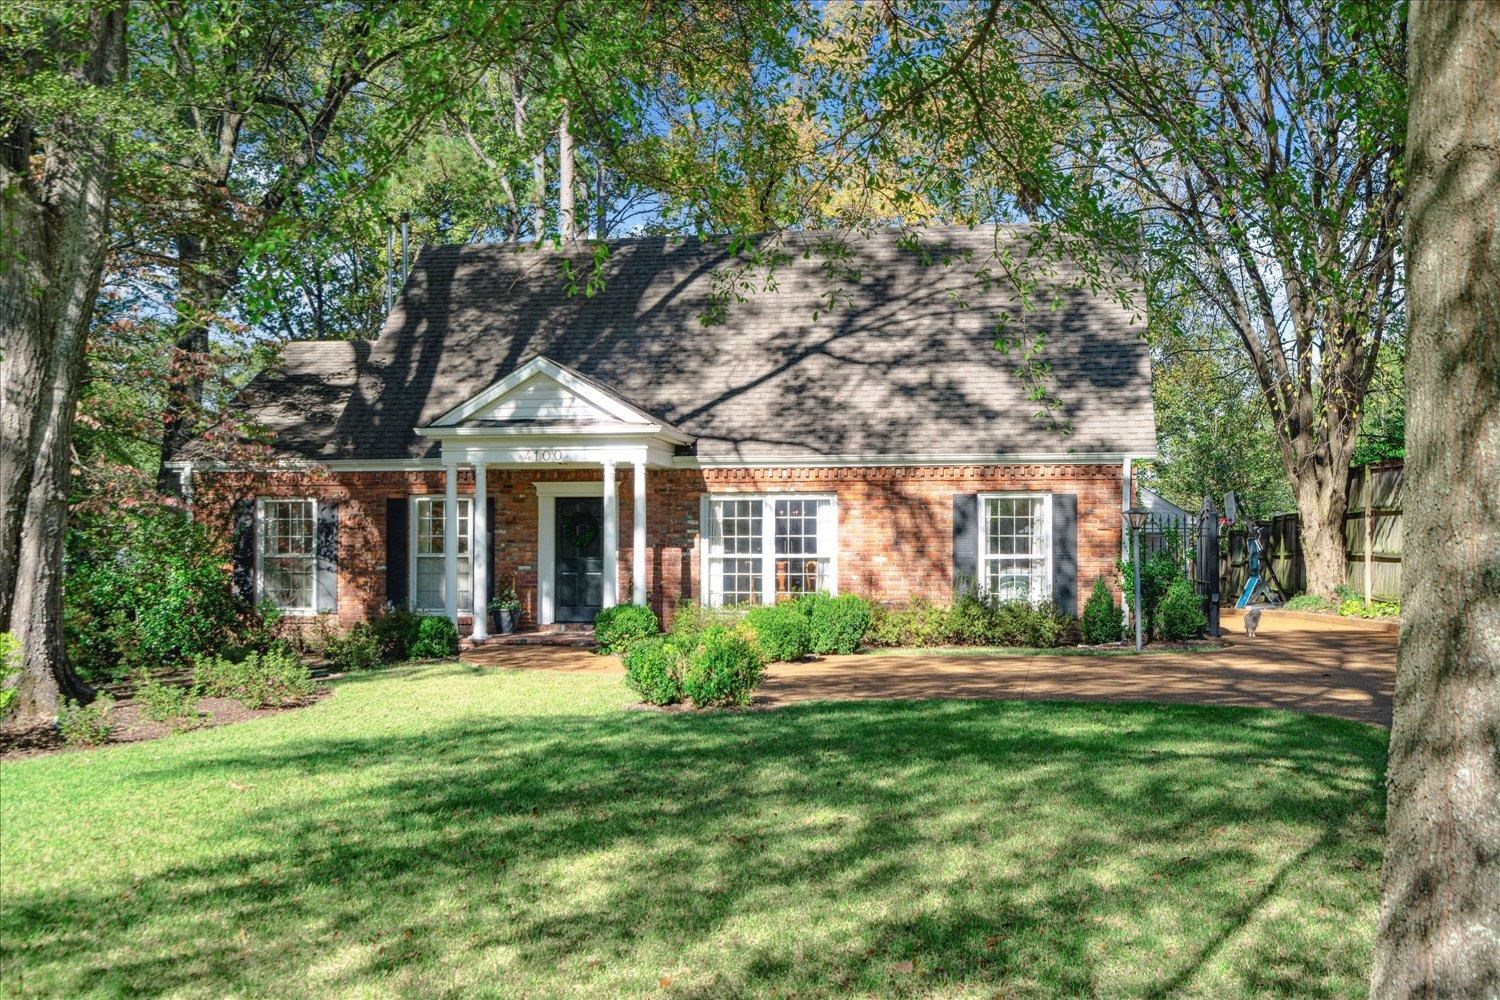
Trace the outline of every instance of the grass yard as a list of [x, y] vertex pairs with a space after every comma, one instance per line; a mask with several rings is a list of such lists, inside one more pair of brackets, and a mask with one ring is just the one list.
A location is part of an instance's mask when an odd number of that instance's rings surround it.
[[340, 682], [335, 696], [305, 710], [149, 743], [0, 765], [0, 940], [5, 994], [228, 996], [984, 996], [1364, 996], [1377, 906], [1385, 732], [1351, 723], [1273, 712], [1175, 707], [960, 702], [807, 704], [771, 712], [701, 715], [622, 711], [630, 697], [617, 678], [441, 665], [398, 669]]

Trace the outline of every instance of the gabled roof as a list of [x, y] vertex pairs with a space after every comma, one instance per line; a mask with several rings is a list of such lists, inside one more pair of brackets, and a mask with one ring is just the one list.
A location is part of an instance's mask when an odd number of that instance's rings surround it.
[[[438, 444], [414, 431], [460, 411], [467, 403], [545, 362], [637, 415], [694, 437], [699, 459], [719, 462], [969, 455], [1151, 454], [1155, 437], [1143, 316], [1122, 306], [1110, 291], [1090, 292], [1079, 270], [1065, 263], [1040, 276], [1036, 311], [1024, 313], [995, 265], [996, 249], [1014, 245], [1017, 229], [1001, 228], [919, 230], [915, 247], [909, 233], [794, 235], [768, 289], [760, 273], [736, 282], [735, 261], [720, 242], [647, 238], [612, 242], [595, 294], [569, 293], [593, 268], [593, 248], [583, 244], [560, 251], [503, 245], [437, 246], [422, 252], [377, 341], [290, 343], [278, 365], [257, 377], [243, 399], [248, 415], [272, 432], [277, 457], [315, 460], [436, 458]], [[994, 349], [1000, 320], [1042, 339], [1064, 435], [1029, 398], [1015, 358]], [[704, 320], [722, 305], [718, 323]]]

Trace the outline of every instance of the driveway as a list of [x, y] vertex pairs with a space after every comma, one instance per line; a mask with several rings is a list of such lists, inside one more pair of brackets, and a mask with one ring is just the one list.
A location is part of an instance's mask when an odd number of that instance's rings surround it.
[[[1313, 622], [1265, 616], [1256, 639], [1246, 639], [1235, 616], [1225, 615], [1224, 627], [1232, 646], [1211, 652], [1150, 654], [1141, 656], [1045, 656], [1023, 657], [876, 653], [825, 657], [800, 663], [771, 665], [756, 699], [757, 705], [774, 706], [798, 701], [876, 698], [968, 698], [1048, 700], [1146, 701], [1277, 708], [1332, 716], [1389, 727], [1394, 684], [1397, 635], [1334, 619]], [[465, 653], [463, 660], [493, 666], [594, 673], [620, 673], [618, 658], [597, 656], [585, 650], [554, 647], [492, 646]]]

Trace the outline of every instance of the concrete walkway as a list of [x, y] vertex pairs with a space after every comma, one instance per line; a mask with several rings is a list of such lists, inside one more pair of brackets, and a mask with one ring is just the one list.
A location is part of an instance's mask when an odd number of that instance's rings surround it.
[[[1333, 619], [1317, 622], [1283, 619], [1267, 614], [1255, 640], [1245, 638], [1237, 618], [1226, 615], [1224, 625], [1233, 646], [1211, 652], [1110, 656], [989, 657], [974, 655], [899, 655], [883, 653], [825, 657], [796, 664], [772, 664], [756, 700], [757, 705], [774, 706], [798, 701], [879, 698], [978, 698], [1043, 700], [1147, 701], [1278, 708], [1339, 717], [1389, 727], [1394, 686], [1396, 635]], [[463, 661], [503, 667], [594, 673], [620, 673], [619, 660], [565, 647], [486, 647], [464, 654]]]

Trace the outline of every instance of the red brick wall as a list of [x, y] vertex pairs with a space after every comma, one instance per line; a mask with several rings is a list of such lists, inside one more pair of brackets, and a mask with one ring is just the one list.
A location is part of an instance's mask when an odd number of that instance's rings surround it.
[[[1111, 580], [1121, 541], [1121, 467], [1079, 464], [1018, 466], [906, 467], [811, 469], [649, 470], [647, 482], [647, 590], [658, 613], [668, 617], [676, 602], [698, 598], [700, 496], [718, 492], [816, 492], [838, 496], [839, 590], [885, 602], [921, 596], [945, 604], [952, 594], [952, 497], [960, 493], [1018, 490], [1075, 493], [1078, 499], [1078, 596], [1080, 609], [1098, 575]], [[200, 474], [196, 491], [199, 514], [229, 529], [229, 502], [243, 496], [311, 496], [339, 502], [339, 620], [344, 626], [379, 612], [385, 601], [385, 511], [387, 498], [445, 491], [442, 472], [405, 473], [289, 472], [272, 474]], [[537, 500], [533, 481], [599, 481], [599, 472], [490, 469], [486, 483], [496, 509], [494, 566], [500, 580], [513, 575], [529, 622], [537, 612]], [[627, 600], [631, 593], [632, 493], [630, 468], [618, 471], [620, 595]], [[459, 494], [473, 495], [473, 473], [460, 472]]]

